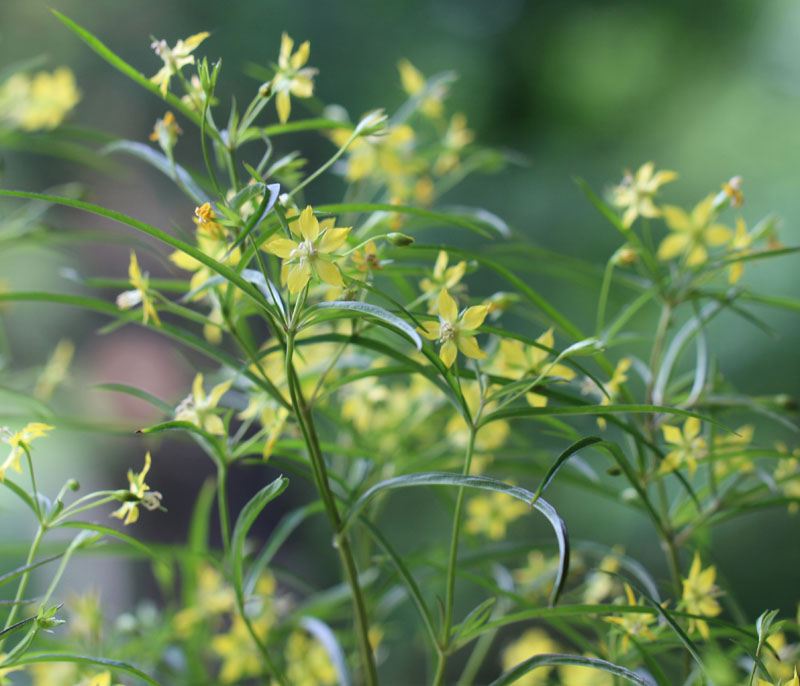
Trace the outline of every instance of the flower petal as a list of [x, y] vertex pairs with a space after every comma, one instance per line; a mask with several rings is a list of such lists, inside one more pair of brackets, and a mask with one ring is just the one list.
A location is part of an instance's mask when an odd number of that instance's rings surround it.
[[317, 259], [314, 264], [319, 277], [326, 283], [333, 286], [344, 287], [344, 282], [339, 268], [334, 264], [323, 259]]
[[325, 254], [331, 253], [337, 250], [346, 240], [348, 235], [351, 230], [351, 226], [347, 228], [333, 228], [329, 229], [323, 234], [318, 247], [319, 252]]
[[288, 285], [290, 293], [294, 294], [300, 292], [307, 284], [311, 277], [311, 268], [307, 265], [296, 264], [291, 266], [288, 276]]
[[298, 226], [300, 234], [307, 240], [313, 243], [317, 238], [319, 234], [320, 228], [317, 218], [313, 214], [313, 210], [309, 204], [301, 213], [298, 220]]
[[263, 245], [263, 249], [283, 259], [288, 259], [291, 257], [291, 253], [298, 248], [298, 243], [290, 239], [284, 238], [273, 238]]
[[462, 334], [457, 337], [457, 347], [463, 354], [472, 359], [485, 359], [489, 356], [482, 350], [481, 350], [474, 336]]
[[447, 368], [451, 367], [457, 356], [457, 348], [453, 340], [449, 339], [443, 344], [440, 350], [440, 358]]
[[469, 307], [464, 313], [461, 320], [459, 329], [469, 331], [477, 329], [484, 321], [490, 308], [486, 305]]
[[428, 340], [437, 340], [440, 336], [441, 327], [439, 321], [426, 321], [428, 322], [423, 322], [421, 328], [416, 329]]
[[687, 233], [672, 233], [664, 238], [659, 247], [658, 252], [658, 258], [661, 260], [667, 260], [675, 258], [684, 251], [691, 241], [691, 236]]
[[447, 322], [451, 324], [455, 324], [458, 318], [458, 309], [455, 302], [446, 289], [442, 289], [438, 298], [438, 308], [440, 316]]

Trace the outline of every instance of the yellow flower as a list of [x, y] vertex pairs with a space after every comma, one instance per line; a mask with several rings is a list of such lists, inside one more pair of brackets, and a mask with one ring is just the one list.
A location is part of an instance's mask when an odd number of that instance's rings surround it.
[[372, 272], [383, 270], [383, 265], [377, 253], [377, 248], [374, 241], [370, 241], [364, 246], [363, 253], [359, 250], [355, 250], [351, 255], [351, 260], [355, 269], [363, 275], [358, 277], [366, 279]]
[[[636, 638], [643, 636], [651, 641], [655, 641], [656, 637], [647, 626], [657, 620], [653, 614], [626, 613], [621, 617], [605, 617], [604, 620], [622, 627], [625, 633], [622, 642], [621, 647], [623, 652], [627, 651], [630, 641], [631, 636]], [[629, 607], [637, 607], [638, 603], [630, 586], [625, 582], [624, 587]]]
[[675, 426], [663, 425], [662, 429], [666, 442], [673, 446], [664, 458], [657, 472], [662, 475], [670, 473], [681, 466], [684, 462], [688, 465], [690, 476], [694, 474], [697, 466], [697, 459], [705, 457], [706, 453], [706, 440], [700, 435], [701, 423], [697, 417], [690, 417], [685, 422], [682, 430]]
[[528, 552], [526, 563], [524, 567], [514, 570], [512, 574], [516, 584], [522, 587], [526, 597], [530, 599], [549, 596], [552, 589], [558, 565], [558, 559], [552, 556], [547, 558], [540, 550]]
[[155, 325], [160, 325], [160, 321], [152, 299], [149, 293], [149, 280], [148, 275], [142, 274], [134, 251], [131, 251], [129, 267], [129, 282], [134, 288], [119, 294], [116, 299], [116, 303], [119, 308], [123, 310], [130, 309], [140, 303], [142, 304], [143, 320], [145, 325], [151, 317]]
[[474, 133], [466, 125], [466, 116], [462, 113], [455, 113], [451, 119], [442, 141], [443, 150], [439, 155], [434, 164], [433, 171], [437, 176], [442, 176], [458, 166], [460, 162], [459, 154], [466, 146], [474, 140]]
[[159, 86], [162, 96], [166, 96], [171, 78], [185, 66], [194, 63], [194, 56], [190, 54], [209, 36], [210, 32], [202, 32], [193, 35], [184, 40], [180, 39], [173, 48], [169, 47], [165, 40], [154, 40], [151, 46], [164, 63], [162, 68], [149, 80]]
[[501, 540], [505, 537], [507, 525], [530, 510], [527, 504], [502, 492], [493, 492], [487, 496], [483, 495], [471, 498], [467, 504], [467, 512], [466, 529], [469, 533], [478, 534], [486, 534], [491, 540]]
[[53, 129], [61, 123], [66, 115], [80, 101], [80, 94], [77, 89], [73, 72], [67, 67], [58, 67], [52, 74], [43, 70], [31, 77], [26, 74], [14, 74], [0, 88], [0, 119], [6, 119], [14, 126], [26, 131], [45, 129]]
[[[368, 178], [371, 182], [385, 184], [395, 204], [402, 204], [410, 198], [415, 188], [416, 178], [427, 166], [426, 162], [414, 156], [414, 130], [405, 124], [388, 127], [378, 135], [370, 135], [362, 136], [352, 141], [349, 148], [345, 175], [348, 181], [355, 182]], [[338, 146], [343, 146], [353, 133], [352, 129], [340, 128], [330, 132], [329, 137]]]
[[736, 452], [743, 452], [748, 449], [753, 440], [754, 430], [754, 425], [743, 425], [737, 429], [735, 433], [721, 433], [716, 435], [713, 442], [714, 453], [724, 455], [726, 459], [715, 459], [714, 464], [714, 473], [720, 479], [732, 472], [739, 473], [751, 472], [755, 468], [753, 462], [744, 455], [734, 456]]
[[440, 350], [440, 358], [447, 368], [451, 367], [457, 356], [459, 350], [468, 357], [474, 359], [484, 359], [488, 356], [477, 344], [474, 334], [466, 333], [474, 330], [481, 326], [488, 311], [488, 307], [484, 305], [469, 307], [463, 313], [459, 314], [456, 304], [445, 288], [441, 290], [438, 301], [439, 322], [425, 322], [420, 332], [430, 340], [437, 340], [443, 344]]
[[[800, 645], [787, 643], [786, 636], [782, 631], [777, 631], [767, 639], [767, 643], [772, 650], [764, 650], [761, 656], [768, 671], [772, 675], [783, 680], [790, 680], [795, 672], [795, 665], [800, 657]], [[771, 652], [774, 651], [777, 657]]]
[[[601, 395], [600, 406], [609, 405], [614, 398], [619, 395], [622, 386], [627, 380], [627, 373], [631, 366], [632, 362], [632, 358], [622, 358], [618, 363], [609, 382], [603, 385], [604, 393], [597, 386], [593, 380], [587, 377], [583, 385], [583, 393], [592, 393]], [[607, 423], [604, 417], [597, 417], [597, 425], [602, 429], [606, 429]]]
[[183, 400], [175, 410], [175, 419], [181, 421], [187, 421], [208, 432], [217, 435], [225, 435], [225, 429], [223, 421], [214, 411], [223, 395], [230, 389], [234, 379], [216, 385], [207, 396], [203, 388], [203, 375], [199, 372], [193, 381], [192, 393]]
[[159, 509], [162, 497], [161, 493], [150, 490], [144, 480], [151, 465], [151, 457], [148, 450], [145, 457], [145, 465], [139, 474], [134, 473], [129, 469], [127, 475], [129, 483], [129, 500], [124, 501], [122, 505], [110, 515], [122, 519], [126, 525], [136, 522], [139, 516], [138, 506], [142, 505], [149, 510]]
[[217, 220], [217, 216], [210, 204], [207, 202], [202, 205], [195, 208], [193, 221], [195, 222], [198, 235], [202, 235], [214, 239], [224, 239], [227, 235], [227, 231]]
[[[211, 639], [211, 649], [223, 660], [219, 676], [219, 680], [223, 683], [234, 683], [261, 674], [263, 667], [261, 654], [245, 622], [239, 615], [235, 615], [230, 629], [228, 633], [215, 636]], [[265, 639], [270, 629], [270, 624], [264, 617], [250, 621], [254, 631], [260, 640]]]
[[78, 669], [75, 663], [40, 662], [29, 666], [33, 686], [75, 686], [78, 682]]
[[[422, 73], [406, 59], [401, 59], [398, 64], [402, 87], [407, 94], [412, 97], [422, 94], [426, 87], [426, 80]], [[446, 90], [445, 86], [439, 86], [425, 96], [420, 103], [419, 108], [421, 112], [431, 119], [440, 119], [443, 112], [443, 100], [446, 95]]]
[[287, 642], [286, 653], [287, 668], [286, 675], [292, 686], [332, 686], [337, 683], [337, 674], [329, 655], [322, 645], [317, 641], [312, 639], [305, 631], [295, 630], [289, 637]]
[[281, 42], [278, 67], [273, 78], [269, 83], [269, 87], [276, 93], [276, 106], [280, 122], [285, 123], [289, 118], [291, 107], [290, 94], [300, 98], [309, 98], [313, 93], [313, 76], [317, 73], [317, 69], [303, 66], [307, 62], [310, 51], [310, 44], [307, 40], [292, 54], [294, 42], [284, 31]]
[[[194, 272], [189, 284], [190, 292], [201, 291], [195, 293], [191, 300], [200, 300], [206, 295], [201, 289], [204, 284], [217, 274], [208, 267], [183, 251], [177, 250], [169, 255], [170, 261], [181, 269]], [[241, 252], [238, 247], [231, 251], [227, 242], [213, 237], [198, 227], [197, 248], [210, 257], [231, 267], [236, 266], [241, 258]]]
[[66, 339], [61, 339], [41, 373], [34, 389], [34, 396], [41, 401], [48, 401], [57, 387], [67, 378], [68, 370], [74, 354], [75, 347], [73, 343]]
[[703, 264], [708, 258], [708, 247], [720, 246], [729, 242], [732, 236], [731, 229], [721, 224], [713, 223], [716, 216], [713, 206], [714, 196], [710, 195], [695, 206], [690, 215], [677, 206], [663, 206], [662, 211], [665, 221], [671, 232], [661, 243], [658, 250], [658, 259], [669, 260], [681, 255], [685, 255], [687, 265], [691, 267]]
[[106, 671], [97, 674], [89, 680], [85, 682], [82, 681], [81, 684], [86, 684], [86, 686], [111, 686], [112, 677], [110, 671]]
[[149, 139], [154, 142], [158, 142], [164, 151], [172, 149], [177, 141], [179, 135], [183, 133], [176, 120], [174, 115], [171, 111], [167, 111], [162, 118], [157, 119], [153, 130], [149, 136]]
[[207, 624], [213, 619], [234, 610], [236, 601], [235, 593], [232, 587], [226, 583], [222, 574], [210, 564], [202, 563], [197, 572], [197, 585], [193, 604], [180, 610], [173, 618], [173, 623], [178, 634], [183, 637], [190, 635], [194, 627], [201, 622]]
[[648, 162], [640, 167], [635, 174], [627, 172], [621, 184], [613, 189], [613, 204], [625, 210], [622, 219], [623, 226], [629, 228], [639, 216], [650, 218], [659, 217], [660, 213], [653, 201], [656, 193], [661, 186], [677, 178], [677, 174], [671, 171], [663, 170], [654, 173], [654, 162]]
[[[713, 617], [721, 613], [721, 608], [716, 598], [720, 593], [718, 587], [714, 584], [716, 571], [713, 565], [703, 570], [701, 564], [699, 553], [695, 553], [688, 577], [683, 580], [683, 590], [681, 606], [688, 613], [709, 617]], [[703, 638], [708, 639], [710, 634], [707, 622], [701, 619], [691, 618], [689, 622], [689, 631], [693, 632], [696, 627]]]
[[[786, 682], [782, 682], [782, 686], [800, 686], [800, 678], [797, 671], [796, 666], [794, 672], [794, 677], [790, 681]], [[758, 686], [777, 686], [776, 684], [769, 682], [759, 678]]]
[[263, 247], [283, 260], [281, 274], [284, 284], [288, 281], [289, 293], [298, 293], [304, 288], [311, 278], [313, 271], [324, 282], [332, 286], [345, 287], [340, 270], [331, 260], [332, 254], [344, 244], [351, 229], [334, 227], [335, 219], [331, 218], [318, 222], [310, 205], [300, 214], [298, 221], [291, 223], [292, 232], [302, 240], [298, 242], [288, 238], [273, 238]]
[[26, 450], [30, 450], [30, 444], [34, 438], [44, 436], [54, 427], [38, 422], [27, 424], [20, 432], [12, 432], [7, 428], [2, 430], [6, 435], [0, 439], [6, 442], [11, 446], [11, 450], [6, 459], [0, 467], [0, 482], [3, 482], [5, 478], [5, 473], [8, 468], [14, 468], [16, 471], [21, 472], [20, 459]]
[[621, 546], [616, 546], [612, 549], [615, 554], [605, 556], [601, 561], [597, 569], [588, 575], [582, 597], [584, 604], [599, 604], [607, 599], [617, 598], [622, 589], [617, 578], [607, 572], [615, 573], [619, 571], [620, 565], [619, 556], [623, 554], [624, 550]]
[[288, 417], [288, 410], [282, 406], [270, 395], [263, 391], [259, 391], [251, 395], [247, 408], [237, 415], [239, 419], [246, 420], [258, 417], [261, 425], [265, 440], [262, 455], [264, 460], [269, 459], [284, 428]]
[[[730, 249], [736, 257], [741, 257], [749, 254], [752, 241], [752, 236], [747, 233], [745, 221], [740, 217], [737, 217], [736, 224], [736, 232], [731, 243]], [[730, 263], [729, 284], [736, 284], [740, 279], [743, 272], [743, 263], [740, 261]]]
[[441, 290], [445, 289], [457, 295], [466, 289], [460, 282], [465, 273], [467, 264], [463, 260], [452, 266], [448, 267], [449, 255], [443, 250], [438, 253], [431, 275], [422, 279], [419, 285], [429, 303], [428, 314], [436, 314], [438, 310], [438, 302], [437, 297]]
[[[554, 653], [559, 652], [559, 646], [547, 633], [535, 627], [524, 632], [520, 638], [510, 644], [502, 652], [502, 664], [504, 671], [510, 670], [526, 660], [539, 654]], [[551, 665], [544, 665], [528, 672], [514, 682], [514, 686], [543, 686], [547, 681], [548, 674], [554, 669]]]
[[[543, 374], [547, 377], [559, 377], [565, 380], [572, 380], [575, 376], [575, 372], [570, 368], [562, 364], [551, 365], [549, 361], [550, 353], [545, 349], [531, 345], [527, 345], [520, 341], [513, 339], [501, 339], [497, 362], [498, 369], [501, 374], [517, 380], [527, 378], [533, 379]], [[545, 348], [553, 349], [554, 343], [553, 329], [551, 327], [537, 338], [536, 342]], [[547, 397], [534, 392], [527, 392], [526, 397], [529, 404], [534, 407], [544, 407], [547, 402]]]

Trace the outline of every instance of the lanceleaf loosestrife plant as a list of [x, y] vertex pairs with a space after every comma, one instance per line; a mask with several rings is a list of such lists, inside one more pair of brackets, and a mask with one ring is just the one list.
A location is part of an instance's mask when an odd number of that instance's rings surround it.
[[[149, 80], [81, 26], [56, 15], [107, 62], [165, 101], [168, 109], [142, 141], [115, 140], [103, 152], [138, 156], [173, 181], [187, 208], [174, 222], [192, 229], [186, 241], [140, 220], [70, 197], [3, 190], [4, 197], [50, 202], [94, 213], [161, 241], [174, 267], [174, 279], [150, 279], [134, 249], [127, 279], [87, 279], [84, 286], [116, 287], [116, 302], [88, 295], [6, 292], [1, 300], [52, 300], [101, 312], [117, 322], [143, 325], [205, 355], [209, 361], [177, 407], [136, 388], [109, 386], [148, 400], [163, 413], [163, 421], [139, 433], [179, 432], [192, 440], [216, 468], [216, 481], [199, 492], [185, 547], [151, 548], [131, 537], [138, 517], [161, 517], [162, 495], [148, 484], [151, 454], [120, 490], [47, 500], [35, 487], [36, 446], [58, 432], [58, 417], [9, 433], [3, 487], [27, 503], [40, 527], [25, 566], [12, 574], [19, 590], [8, 612], [0, 671], [48, 685], [113, 683], [330, 685], [335, 684], [640, 684], [795, 684], [798, 623], [769, 612], [748, 624], [719, 579], [707, 542], [711, 527], [763, 507], [797, 508], [800, 464], [793, 446], [775, 442], [768, 423], [755, 424], [754, 415], [792, 426], [785, 398], [751, 397], [730, 385], [704, 333], [718, 314], [728, 311], [758, 322], [741, 304], [751, 301], [797, 309], [798, 302], [755, 294], [747, 285], [747, 263], [794, 252], [779, 243], [773, 218], [754, 223], [743, 210], [741, 180], [734, 178], [687, 210], [663, 200], [677, 175], [646, 164], [615, 187], [606, 202], [579, 183], [621, 242], [603, 270], [569, 257], [545, 255], [555, 279], [578, 277], [595, 285], [597, 318], [588, 332], [528, 285], [526, 270], [546, 253], [510, 237], [504, 222], [482, 209], [445, 210], [440, 198], [467, 174], [500, 166], [502, 155], [475, 144], [463, 114], [446, 115], [447, 74], [427, 79], [407, 60], [398, 65], [408, 100], [391, 116], [378, 109], [357, 119], [312, 100], [317, 72], [308, 45], [285, 36], [247, 107], [224, 107], [215, 93], [222, 66], [197, 56], [212, 43], [207, 33], [152, 44], [161, 63]], [[165, 600], [158, 610], [149, 604], [106, 625], [97, 595], [62, 602], [52, 589], [31, 604], [24, 594], [34, 567], [48, 565], [37, 545], [46, 532], [69, 525], [84, 530], [61, 556], [56, 580], [72, 552], [102, 536], [117, 536], [150, 557]], [[649, 522], [663, 549], [669, 577], [649, 570], [619, 547], [570, 543], [567, 525], [547, 490], [552, 481], [615, 500]], [[328, 528], [339, 560], [340, 585], [316, 589], [275, 564], [275, 556], [306, 520]], [[386, 508], [411, 490], [439, 496], [451, 532], [442, 541], [422, 534], [415, 550], [400, 550]], [[316, 498], [286, 513], [264, 541], [249, 535], [258, 515], [304, 479], [314, 485]], [[230, 468], [267, 463], [276, 473], [238, 513], [228, 506]], [[317, 131], [331, 158], [312, 170], [301, 153], [282, 149], [284, 133]], [[125, 532], [90, 521], [85, 512], [112, 500]], [[346, 188], [341, 202], [314, 193], [321, 174], [337, 174]], [[182, 167], [183, 151], [197, 141], [202, 149], [205, 172]], [[534, 541], [523, 522], [538, 519], [550, 526], [549, 541]], [[633, 334], [653, 312], [659, 324], [645, 342]], [[480, 292], [481, 276], [505, 281], [507, 292]], [[465, 230], [486, 239], [476, 251], [458, 246]], [[215, 500], [222, 547], [208, 544]], [[30, 471], [29, 487], [13, 472], [21, 462]], [[50, 636], [38, 636], [63, 616], [68, 621]], [[429, 243], [433, 227], [452, 240]]]

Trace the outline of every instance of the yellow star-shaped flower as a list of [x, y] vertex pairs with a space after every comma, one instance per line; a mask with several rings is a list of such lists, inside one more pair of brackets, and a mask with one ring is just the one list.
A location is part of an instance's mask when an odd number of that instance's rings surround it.
[[460, 314], [455, 302], [446, 289], [442, 289], [438, 297], [439, 322], [425, 322], [419, 331], [430, 340], [437, 340], [442, 343], [439, 356], [448, 369], [456, 359], [458, 350], [471, 359], [484, 359], [488, 356], [478, 345], [475, 339], [475, 334], [468, 333], [480, 327], [488, 312], [488, 306], [484, 305], [470, 307]]

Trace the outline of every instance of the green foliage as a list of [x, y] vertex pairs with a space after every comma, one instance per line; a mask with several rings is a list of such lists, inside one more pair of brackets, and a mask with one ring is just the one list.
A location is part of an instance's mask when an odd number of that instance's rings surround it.
[[[751, 292], [741, 279], [749, 261], [794, 255], [779, 243], [771, 216], [748, 229], [741, 212], [741, 179], [734, 177], [687, 211], [660, 199], [677, 175], [646, 163], [602, 198], [579, 178], [576, 184], [624, 241], [603, 267], [541, 252], [491, 212], [475, 207], [447, 207], [442, 198], [469, 173], [496, 169], [505, 155], [476, 143], [463, 114], [444, 115], [452, 73], [426, 78], [405, 59], [398, 65], [407, 100], [392, 115], [378, 108], [359, 118], [312, 100], [316, 69], [307, 66], [311, 49], [284, 34], [275, 65], [257, 70], [264, 80], [244, 109], [234, 99], [225, 114], [217, 94], [222, 62], [194, 56], [210, 34], [152, 43], [164, 66], [149, 80], [87, 30], [56, 11], [57, 18], [109, 64], [170, 106], [147, 143], [96, 136], [92, 160], [121, 153], [142, 160], [196, 206], [193, 233], [184, 237], [84, 199], [71, 185], [57, 193], [4, 190], [0, 245], [48, 240], [44, 206], [54, 204], [95, 215], [171, 248], [172, 278], [152, 280], [132, 249], [127, 279], [71, 275], [80, 293], [3, 289], [0, 303], [72, 305], [109, 319], [102, 332], [138, 324], [203, 354], [206, 364], [177, 408], [144, 389], [113, 382], [97, 387], [146, 401], [162, 418], [135, 431], [139, 437], [177, 433], [210, 458], [216, 475], [199, 490], [184, 545], [157, 546], [87, 517], [112, 502], [125, 527], [172, 498], [149, 487], [150, 451], [140, 472], [128, 471], [128, 488], [71, 495], [79, 486], [71, 479], [51, 501], [37, 486], [33, 442], [74, 423], [49, 404], [68, 372], [72, 348], [59, 347], [33, 383], [3, 376], [0, 390], [33, 416], [14, 416], [24, 428], [3, 433], [11, 451], [0, 469], [1, 490], [20, 499], [37, 526], [24, 563], [0, 578], [18, 585], [0, 633], [0, 676], [23, 668], [37, 684], [110, 686], [112, 678], [171, 684], [266, 683], [283, 686], [422, 683], [443, 684], [632, 684], [791, 683], [798, 652], [783, 633], [799, 627], [767, 611], [751, 627], [719, 584], [707, 542], [714, 525], [768, 506], [798, 509], [800, 453], [775, 440], [777, 426], [796, 430], [791, 402], [740, 392], [724, 377], [706, 333], [723, 311], [760, 323], [746, 302], [797, 311], [796, 300]], [[60, 626], [59, 584], [72, 556], [93, 549], [149, 560], [165, 600], [160, 608], [128, 614], [114, 626], [104, 624], [99, 599], [65, 600], [71, 623]], [[609, 499], [648, 522], [664, 554], [668, 580], [616, 546], [570, 541], [562, 503], [582, 490]], [[284, 549], [324, 560], [319, 550], [305, 550], [298, 529], [319, 519], [338, 558], [336, 582], [322, 586], [275, 561]], [[597, 298], [596, 314], [588, 324], [529, 285], [531, 264], [543, 264], [552, 276], [587, 283]], [[31, 95], [24, 116], [0, 118], [13, 134], [59, 125], [75, 98], [62, 71], [62, 95], [43, 105]], [[231, 505], [230, 472], [257, 466], [257, 492], [237, 513]], [[203, 172], [178, 162], [177, 143], [188, 139], [173, 111], [198, 130]], [[314, 156], [285, 146], [301, 133], [334, 150], [313, 172], [304, 168]], [[42, 597], [26, 598], [30, 579], [58, 559]], [[42, 543], [54, 530], [78, 529], [72, 541], [45, 555]], [[266, 540], [256, 540], [255, 523], [263, 512], [282, 516]], [[342, 198], [317, 197], [323, 175], [341, 180]], [[0, 74], [0, 106], [7, 97], [21, 68]], [[548, 521], [547, 539], [533, 536], [533, 509]], [[396, 514], [404, 506], [411, 526], [430, 525], [410, 536]], [[25, 466], [29, 482], [23, 487], [7, 475]], [[315, 116], [291, 120], [305, 101]], [[279, 124], [263, 123], [273, 99]], [[113, 302], [93, 289], [121, 290]], [[486, 290], [499, 279], [513, 292]]]

